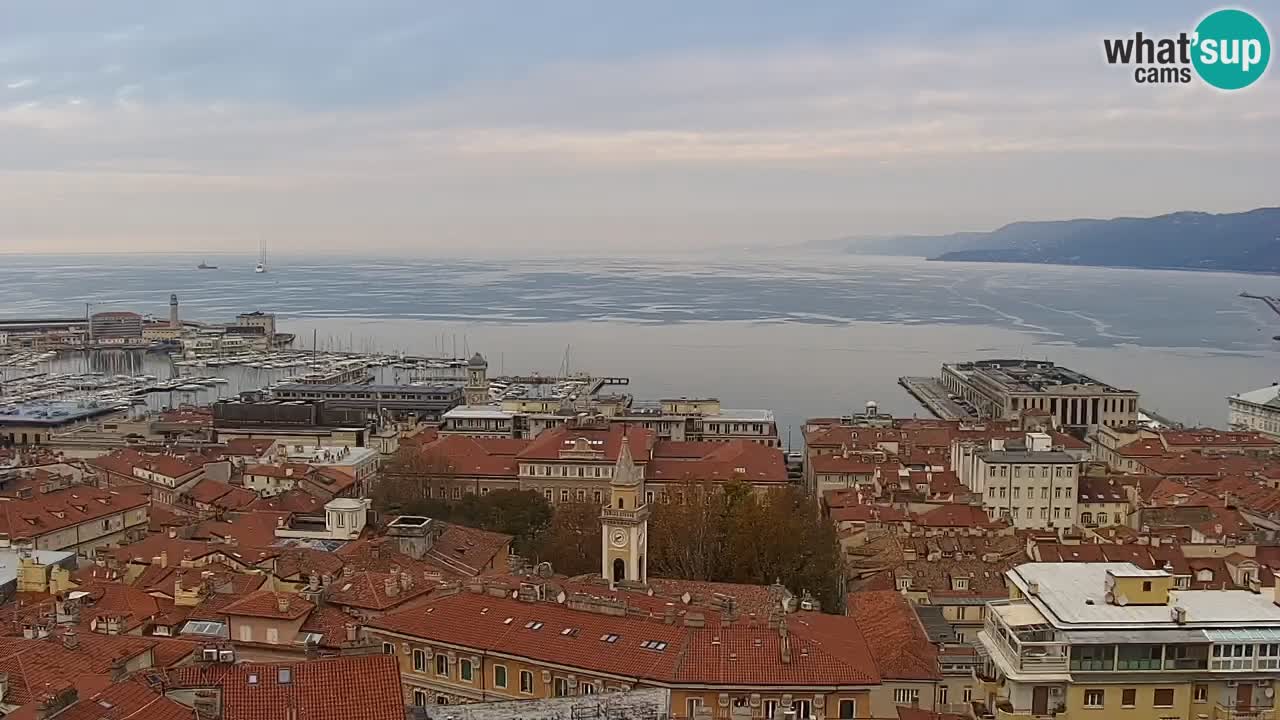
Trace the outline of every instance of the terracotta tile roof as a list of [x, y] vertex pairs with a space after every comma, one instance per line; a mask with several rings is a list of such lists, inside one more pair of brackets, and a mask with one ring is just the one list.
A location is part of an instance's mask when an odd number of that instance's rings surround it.
[[[421, 597], [437, 587], [435, 583], [427, 583], [421, 578], [415, 579], [406, 574], [396, 575], [388, 573], [359, 572], [349, 577], [340, 577], [333, 580], [325, 600], [334, 605], [368, 610], [383, 611]], [[408, 578], [409, 588], [404, 586], [405, 578]], [[393, 594], [387, 595], [388, 586], [392, 589]]]
[[891, 523], [905, 523], [913, 521], [913, 515], [909, 512], [892, 506], [873, 504], [865, 505], [850, 505], [832, 508], [829, 512], [829, 518], [834, 522], [868, 522]]
[[356, 478], [352, 473], [339, 468], [330, 467], [315, 468], [307, 475], [307, 479], [313, 482], [319, 487], [336, 495], [340, 495], [344, 493], [356, 484]]
[[1157, 457], [1166, 455], [1167, 451], [1158, 438], [1143, 438], [1114, 449], [1113, 452], [1121, 457], [1130, 458]]
[[[222, 720], [280, 720], [288, 715], [291, 707], [299, 720], [349, 720], [357, 715], [361, 720], [405, 720], [405, 709], [397, 660], [393, 656], [374, 654], [309, 660], [305, 662], [283, 663], [205, 664], [176, 668], [168, 673], [171, 686], [182, 688], [220, 688], [222, 692]], [[288, 669], [288, 681], [283, 683], [281, 669]]]
[[358, 645], [364, 641], [358, 639], [353, 642], [346, 641], [347, 625], [359, 622], [349, 614], [334, 605], [321, 604], [309, 615], [300, 629], [300, 633], [312, 633], [321, 635], [318, 645], [324, 648], [341, 648], [349, 646]]
[[790, 662], [783, 662], [781, 631], [760, 625], [706, 628], [692, 628], [649, 619], [601, 614], [546, 602], [530, 603], [503, 597], [462, 593], [429, 601], [425, 606], [368, 621], [367, 627], [483, 651], [499, 651], [539, 662], [571, 663], [585, 670], [658, 681], [717, 684], [791, 686], [870, 685], [880, 682], [876, 666], [855, 623], [846, 617], [801, 612], [787, 617]]
[[1122, 484], [1109, 477], [1079, 477], [1077, 494], [1079, 503], [1120, 503], [1127, 502], [1127, 495]]
[[276, 542], [275, 531], [280, 525], [282, 519], [286, 521], [290, 513], [285, 512], [251, 511], [249, 512], [228, 512], [223, 514], [221, 519], [206, 520], [196, 525], [193, 531], [193, 538], [202, 539], [220, 538], [224, 540], [234, 538], [237, 545], [258, 548], [267, 548]]
[[931, 643], [909, 602], [901, 593], [891, 590], [850, 593], [847, 597], [846, 614], [855, 619], [871, 651], [882, 678], [897, 680], [941, 680], [941, 675], [936, 648]]
[[987, 514], [982, 507], [966, 504], [944, 504], [916, 516], [916, 523], [923, 527], [980, 528], [987, 528], [1008, 527], [1008, 522], [1003, 520], [992, 520]]
[[482, 573], [485, 568], [505, 569], [504, 561], [509, 551], [513, 536], [449, 523], [433, 544], [424, 559], [449, 571], [465, 576], [474, 576]]
[[522, 440], [518, 441], [498, 440], [457, 435], [445, 435], [420, 447], [419, 454], [420, 462], [433, 474], [490, 477], [515, 479], [518, 475], [518, 464], [515, 459], [516, 455], [529, 441]]
[[260, 438], [235, 438], [226, 442], [226, 448], [223, 454], [235, 456], [259, 458], [264, 455], [274, 443], [274, 439]]
[[1180, 449], [1201, 448], [1253, 448], [1268, 449], [1276, 447], [1279, 443], [1257, 432], [1235, 432], [1218, 430], [1210, 428], [1202, 428], [1176, 431], [1164, 431], [1160, 433], [1160, 438], [1167, 447]]
[[304, 581], [313, 572], [323, 577], [326, 574], [336, 578], [343, 568], [343, 560], [334, 553], [306, 548], [289, 546], [277, 549], [275, 574], [282, 579], [298, 578]]
[[574, 442], [579, 439], [586, 439], [593, 443], [592, 448], [603, 453], [602, 462], [612, 463], [617, 461], [624, 432], [630, 444], [630, 451], [635, 462], [642, 464], [650, 458], [656, 436], [654, 431], [628, 424], [611, 423], [607, 428], [585, 428], [563, 425], [543, 431], [516, 456], [522, 460], [558, 460], [562, 451], [571, 450]]
[[302, 490], [292, 489], [271, 497], [258, 497], [245, 508], [252, 511], [259, 510], [278, 512], [309, 513], [321, 511], [326, 501]]
[[[224, 614], [274, 619], [295, 620], [307, 614], [316, 606], [296, 593], [262, 590], [253, 593], [225, 607]], [[287, 603], [283, 611], [280, 606], [280, 602]]]
[[655, 446], [653, 459], [646, 465], [645, 478], [656, 482], [683, 480], [720, 482], [738, 479], [746, 482], [784, 484], [789, 482], [783, 451], [742, 439], [720, 443], [681, 443], [675, 453], [691, 453], [694, 449], [688, 446], [699, 445], [702, 452], [697, 456], [685, 454], [660, 455], [667, 441], [658, 441]]
[[122, 487], [106, 490], [87, 485], [74, 485], [66, 488], [45, 493], [34, 492], [29, 499], [11, 498], [0, 502], [0, 532], [10, 537], [36, 537], [122, 513], [128, 510], [148, 506], [147, 492], [142, 487]]
[[230, 484], [207, 478], [198, 482], [182, 494], [194, 503], [210, 504], [235, 489]]
[[231, 486], [231, 490], [212, 501], [212, 505], [216, 508], [235, 511], [247, 510], [260, 496], [254, 491], [241, 487]]
[[62, 681], [74, 681], [85, 675], [109, 675], [113, 660], [118, 657], [136, 658], [156, 646], [155, 641], [140, 636], [118, 635], [105, 635], [84, 631], [77, 632], [79, 644], [76, 649], [66, 649], [61, 639], [62, 631], [49, 638], [29, 640], [22, 637], [0, 637], [0, 672], [8, 673], [9, 681], [4, 703], [21, 705], [40, 699], [45, 688]]
[[171, 478], [185, 478], [202, 470], [203, 462], [193, 463], [182, 457], [165, 453], [144, 453], [127, 448], [88, 460], [90, 465], [127, 477], [135, 478], [134, 469], [139, 468]]
[[92, 694], [82, 694], [79, 701], [56, 714], [57, 720], [194, 720], [196, 716], [194, 710], [178, 703], [151, 689], [140, 679], [132, 679], [121, 683], [111, 684], [100, 691]]
[[247, 465], [243, 470], [244, 476], [258, 476], [301, 481], [310, 469], [308, 465], [296, 463], [283, 463], [279, 464], [257, 464]]
[[[879, 464], [866, 461], [858, 456], [851, 456], [847, 457], [839, 454], [833, 455], [819, 455], [808, 459], [815, 473], [826, 474], [844, 474], [873, 475], [878, 467], [889, 463]], [[881, 469], [882, 476], [889, 471]], [[896, 466], [892, 471], [896, 477]]]
[[1164, 478], [1152, 489], [1147, 499], [1148, 503], [1153, 506], [1180, 505], [1186, 504], [1199, 505], [1215, 504], [1221, 501], [1210, 494], [1196, 489], [1174, 479]]

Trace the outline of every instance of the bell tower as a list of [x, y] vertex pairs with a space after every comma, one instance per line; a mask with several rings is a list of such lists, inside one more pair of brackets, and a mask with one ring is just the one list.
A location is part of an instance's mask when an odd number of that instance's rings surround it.
[[489, 401], [487, 373], [488, 363], [478, 351], [467, 363], [467, 380], [464, 389], [464, 397], [466, 405], [470, 406], [487, 405]]
[[612, 584], [621, 581], [647, 583], [647, 523], [650, 511], [645, 499], [642, 469], [634, 463], [627, 434], [624, 428], [618, 459], [614, 467], [611, 481], [609, 502], [601, 511], [602, 534], [602, 576]]

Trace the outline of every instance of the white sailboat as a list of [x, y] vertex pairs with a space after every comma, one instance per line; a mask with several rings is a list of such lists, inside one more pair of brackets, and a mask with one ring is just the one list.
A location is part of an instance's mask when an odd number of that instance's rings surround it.
[[259, 246], [259, 258], [255, 268], [255, 273], [262, 273], [266, 272], [265, 263], [265, 255], [262, 242], [260, 239]]

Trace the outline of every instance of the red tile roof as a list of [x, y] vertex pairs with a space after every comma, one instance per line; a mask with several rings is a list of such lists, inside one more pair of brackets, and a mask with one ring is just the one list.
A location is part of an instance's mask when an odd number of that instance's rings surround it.
[[580, 439], [586, 439], [591, 449], [603, 453], [603, 458], [599, 461], [612, 463], [617, 461], [624, 432], [629, 441], [631, 455], [636, 463], [645, 463], [650, 457], [656, 436], [654, 431], [628, 424], [613, 423], [606, 428], [588, 428], [563, 425], [543, 431], [518, 454], [520, 460], [558, 460], [563, 451], [571, 451], [575, 442]]
[[1007, 521], [991, 519], [982, 507], [965, 504], [945, 504], [916, 516], [916, 523], [923, 527], [981, 528], [1008, 527]]
[[182, 457], [165, 453], [144, 453], [127, 448], [114, 451], [109, 454], [90, 459], [88, 463], [99, 468], [127, 477], [136, 477], [133, 469], [138, 468], [172, 478], [184, 478], [200, 471], [203, 465], [203, 459], [198, 463], [193, 463]]
[[518, 465], [515, 459], [517, 453], [529, 444], [526, 440], [513, 441], [501, 439], [477, 438], [460, 435], [446, 435], [421, 446], [418, 452], [418, 461], [435, 474], [507, 478], [514, 480], [518, 474]]
[[274, 445], [275, 439], [259, 438], [235, 438], [226, 442], [226, 449], [224, 454], [245, 457], [261, 457]]
[[79, 645], [74, 649], [64, 648], [60, 632], [49, 638], [28, 640], [22, 637], [0, 637], [0, 671], [8, 674], [8, 687], [4, 700], [6, 704], [23, 704], [40, 699], [45, 688], [63, 681], [75, 681], [86, 675], [109, 675], [113, 660], [122, 656], [134, 659], [156, 646], [156, 642], [148, 638], [125, 635], [104, 635], [80, 630], [77, 634]]
[[[253, 593], [225, 607], [224, 612], [229, 615], [245, 616], [272, 619], [297, 620], [307, 614], [316, 606], [296, 593], [262, 590]], [[281, 609], [280, 602], [286, 603], [285, 609]]]
[[892, 590], [849, 593], [847, 597], [846, 614], [855, 619], [874, 657], [882, 678], [897, 680], [941, 680], [941, 675], [936, 648], [931, 643], [909, 602], [901, 593]]
[[[99, 691], [90, 693], [81, 692], [79, 701], [56, 714], [57, 720], [195, 720], [195, 710], [174, 701], [151, 689], [139, 677], [127, 681], [113, 684], [106, 678], [107, 687]], [[21, 713], [6, 715], [6, 720], [21, 720]], [[37, 718], [33, 704], [30, 717]]]
[[[755, 484], [765, 483], [784, 484], [789, 482], [783, 451], [746, 440], [734, 440], [727, 442], [692, 443], [688, 442], [679, 443], [682, 447], [669, 451], [675, 454], [664, 454], [665, 441], [657, 441], [654, 451], [654, 459], [646, 465], [645, 478], [656, 482], [682, 480], [705, 481], [720, 481], [739, 480]], [[690, 454], [700, 449], [700, 454]]]
[[309, 513], [321, 511], [326, 501], [302, 490], [292, 489], [268, 498], [258, 497], [244, 509], [253, 511], [260, 510], [278, 512]]
[[[181, 688], [220, 688], [222, 692], [222, 720], [278, 720], [287, 716], [291, 707], [299, 720], [349, 720], [355, 716], [363, 720], [405, 720], [405, 710], [399, 669], [394, 656], [376, 654], [310, 660], [305, 662], [286, 663], [204, 664], [177, 668], [168, 673], [171, 686]], [[288, 669], [288, 682], [282, 682], [281, 669]]]
[[[808, 612], [787, 616], [786, 642], [790, 648], [790, 662], [783, 662], [783, 633], [763, 625], [695, 628], [626, 616], [607, 615], [546, 602], [533, 603], [466, 592], [429, 601], [425, 606], [377, 618], [367, 623], [369, 628], [484, 651], [498, 651], [539, 662], [570, 663], [585, 670], [651, 680], [682, 683], [818, 687], [836, 685], [868, 685], [879, 683], [879, 673], [855, 622], [843, 617]], [[645, 646], [664, 642], [660, 649]]]
[[35, 492], [29, 499], [11, 498], [0, 502], [0, 532], [10, 537], [35, 537], [103, 518], [148, 505], [147, 492], [140, 487], [122, 487], [106, 490], [87, 485], [74, 485], [70, 487], [45, 493]]
[[[388, 573], [359, 572], [349, 577], [341, 577], [334, 579], [325, 600], [334, 605], [369, 610], [381, 611], [398, 606], [410, 600], [419, 598], [435, 589], [437, 585], [433, 583], [429, 584], [421, 578], [415, 579], [406, 574], [396, 575]], [[404, 587], [404, 578], [408, 578], [409, 587]], [[390, 586], [393, 594], [388, 595], [386, 590]]]
[[1123, 485], [1114, 478], [1106, 477], [1080, 477], [1078, 483], [1078, 501], [1082, 503], [1118, 503], [1127, 502], [1127, 495]]

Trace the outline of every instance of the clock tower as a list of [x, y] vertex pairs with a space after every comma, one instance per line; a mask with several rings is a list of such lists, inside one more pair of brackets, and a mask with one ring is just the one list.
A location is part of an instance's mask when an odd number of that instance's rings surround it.
[[650, 511], [644, 499], [644, 486], [641, 468], [634, 463], [625, 427], [624, 429], [618, 459], [614, 467], [611, 481], [609, 502], [602, 510], [602, 576], [612, 584], [623, 581], [647, 583], [647, 523]]

